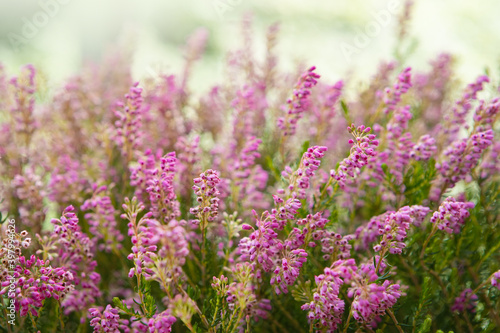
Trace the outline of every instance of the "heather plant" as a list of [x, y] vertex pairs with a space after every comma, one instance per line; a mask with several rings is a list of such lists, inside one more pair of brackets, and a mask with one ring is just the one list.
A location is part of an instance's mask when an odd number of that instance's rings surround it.
[[201, 93], [189, 89], [193, 65], [203, 54], [209, 33], [200, 29], [186, 42], [184, 67], [177, 73], [163, 74], [152, 80], [132, 81], [126, 57], [115, 54], [99, 66], [88, 67], [51, 94], [38, 94], [44, 82], [34, 66], [24, 66], [18, 74], [10, 74], [0, 65], [0, 218], [1, 332], [383, 332], [496, 332], [500, 326], [500, 184], [499, 97], [498, 77], [481, 75], [470, 84], [455, 77], [453, 56], [444, 53], [431, 60], [426, 71], [409, 68], [402, 50], [412, 3], [408, 1], [401, 19], [397, 61], [382, 63], [367, 85], [357, 91], [345, 79], [327, 83], [321, 76], [321, 68], [298, 66], [294, 72], [281, 71], [276, 53], [278, 25], [269, 27], [264, 58], [254, 54], [250, 20], [243, 20], [243, 47], [228, 55], [224, 81]]

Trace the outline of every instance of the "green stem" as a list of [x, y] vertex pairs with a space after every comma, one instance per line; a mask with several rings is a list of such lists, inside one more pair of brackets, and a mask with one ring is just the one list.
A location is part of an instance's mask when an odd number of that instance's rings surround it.
[[64, 331], [64, 327], [65, 328], [62, 316], [61, 310], [62, 310], [60, 301], [58, 301], [58, 307], [56, 308], [56, 312], [58, 316], [62, 330]]
[[493, 254], [500, 249], [500, 240], [496, 245], [489, 250], [485, 256], [483, 256], [476, 266], [476, 271], [480, 268], [481, 264], [486, 260]]
[[[8, 315], [6, 307], [3, 308], [6, 320], [8, 321]], [[13, 332], [12, 331], [11, 328], [11, 325], [9, 324], [7, 324], [7, 328], [9, 333]]]
[[388, 310], [387, 308], [386, 313], [389, 315], [393, 321], [396, 327], [400, 333], [404, 333], [404, 332], [398, 322], [392, 311], [389, 308]]
[[281, 302], [277, 296], [276, 299], [276, 303], [284, 315], [289, 319], [291, 323], [295, 326], [296, 330], [295, 332], [304, 332], [303, 328], [302, 328], [298, 322], [283, 306]]
[[[200, 317], [200, 318], [205, 326], [207, 327], [208, 331], [209, 332], [213, 332], [213, 331], [207, 319], [203, 313], [201, 311], [196, 303], [196, 302], [193, 301], [193, 303], [195, 310]], [[185, 297], [190, 299], [189, 295], [187, 293], [182, 287], [180, 284], [176, 284], [178, 289]]]
[[496, 272], [492, 274], [488, 277], [488, 278], [475, 289], [473, 290], [472, 294], [476, 294], [480, 289], [490, 282], [490, 281]]
[[436, 222], [433, 227], [431, 232], [425, 241], [422, 247], [421, 253], [420, 255], [420, 259], [422, 260], [424, 258], [425, 250], [430, 241], [431, 238], [433, 237], [437, 230], [437, 222]]
[[[379, 260], [378, 260], [375, 272], [378, 276], [379, 275], [379, 271], [381, 263], [382, 262], [385, 255], [387, 251], [386, 247], [384, 250], [383, 249], [379, 256]], [[381, 276], [383, 275], [382, 273]]]
[[233, 324], [232, 323], [236, 315], [237, 311], [234, 311], [227, 325], [227, 330], [224, 332], [232, 332], [232, 328], [231, 330]]
[[213, 325], [216, 319], [219, 305], [220, 301], [220, 299], [218, 296], [215, 309], [213, 317], [211, 323], [211, 325]]
[[349, 313], [348, 318], [344, 327], [343, 333], [346, 333], [349, 327], [349, 325], [352, 315], [352, 308], [351, 306]]
[[31, 311], [28, 310], [28, 312], [30, 319], [32, 323], [32, 325], [35, 331], [37, 330], [36, 323], [36, 322], [31, 312]]

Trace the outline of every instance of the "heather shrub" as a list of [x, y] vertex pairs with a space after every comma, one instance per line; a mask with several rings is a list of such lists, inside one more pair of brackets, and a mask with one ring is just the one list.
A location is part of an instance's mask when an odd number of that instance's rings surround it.
[[225, 80], [204, 93], [188, 89], [193, 65], [202, 55], [208, 35], [201, 29], [187, 42], [185, 67], [174, 73], [134, 83], [125, 59], [116, 54], [109, 62], [86, 68], [50, 94], [40, 94], [44, 81], [31, 64], [16, 73], [8, 73], [0, 66], [0, 170], [2, 226], [0, 331], [5, 332], [385, 332], [496, 332], [500, 326], [500, 195], [499, 86], [493, 79], [480, 74], [474, 82], [463, 83], [455, 75], [452, 55], [439, 54], [424, 71], [412, 70], [403, 58], [381, 64], [368, 84], [347, 93], [345, 81], [327, 82], [320, 77], [321, 68], [298, 66], [292, 73], [279, 70], [276, 50], [278, 26], [269, 27], [265, 57], [256, 57], [248, 42], [227, 57]]

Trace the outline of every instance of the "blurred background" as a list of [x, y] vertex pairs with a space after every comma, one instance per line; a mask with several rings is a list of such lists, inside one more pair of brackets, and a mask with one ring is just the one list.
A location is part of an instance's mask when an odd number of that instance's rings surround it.
[[[185, 0], [181, 1], [167, 0], [134, 1], [130, 0], [0, 0], [0, 60], [12, 74], [23, 64], [30, 63], [43, 70], [51, 85], [57, 85], [66, 78], [77, 73], [85, 63], [101, 61], [110, 47], [117, 46], [132, 53], [132, 72], [137, 80], [159, 72], [180, 73], [183, 57], [182, 49], [187, 37], [198, 27], [205, 27], [210, 35], [205, 57], [195, 66], [192, 84], [201, 88], [208, 87], [222, 77], [225, 53], [241, 44], [241, 20], [244, 14], [251, 13], [253, 17], [254, 47], [263, 56], [266, 27], [275, 22], [281, 23], [278, 45], [281, 67], [285, 69], [302, 60], [306, 66], [316, 65], [320, 74], [330, 80], [348, 76], [362, 81], [374, 73], [379, 61], [395, 59], [397, 17], [404, 8], [404, 0], [351, 0], [347, 1], [301, 0]], [[457, 58], [457, 72], [463, 82], [468, 82], [488, 69], [496, 75], [499, 71], [500, 49], [500, 0], [483, 0], [479, 3], [468, 0], [415, 0], [408, 32], [409, 41], [405, 48], [413, 50], [406, 59], [406, 64], [423, 70], [431, 58], [444, 51], [454, 54]]]

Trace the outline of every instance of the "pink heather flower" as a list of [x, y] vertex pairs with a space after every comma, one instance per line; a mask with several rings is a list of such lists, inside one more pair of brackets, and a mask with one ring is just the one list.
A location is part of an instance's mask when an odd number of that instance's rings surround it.
[[299, 227], [294, 227], [290, 233], [285, 243], [286, 247], [293, 250], [306, 246], [311, 247], [315, 247], [316, 245], [315, 241], [317, 241], [323, 237], [324, 228], [329, 220], [323, 217], [322, 216], [322, 212], [319, 212], [313, 215], [309, 213], [305, 218], [297, 220], [296, 224]]
[[29, 226], [34, 233], [40, 233], [42, 228], [43, 223], [47, 209], [44, 204], [43, 200], [46, 194], [44, 188], [45, 186], [40, 176], [33, 171], [32, 167], [24, 169], [23, 175], [16, 175], [12, 181], [11, 185], [14, 188], [15, 194], [20, 201], [18, 205], [19, 214], [27, 226]]
[[[52, 298], [59, 301], [64, 299], [73, 289], [75, 283], [73, 274], [70, 270], [62, 267], [53, 267], [49, 265], [49, 261], [42, 260], [32, 255], [28, 260], [24, 256], [20, 256], [13, 273], [15, 284], [15, 310], [22, 316], [27, 316], [29, 311], [34, 317], [38, 317], [38, 308], [42, 307], [45, 299]], [[10, 287], [11, 278], [2, 279], [0, 295], [6, 294]]]
[[288, 286], [292, 286], [299, 275], [301, 266], [307, 261], [308, 255], [306, 251], [302, 249], [289, 250], [285, 248], [285, 253], [283, 257], [277, 261], [278, 263], [273, 272], [270, 282], [271, 285], [275, 286], [274, 290], [278, 296], [281, 292], [288, 293]]
[[410, 105], [394, 109], [385, 131], [387, 144], [386, 148], [375, 156], [370, 158], [368, 169], [369, 168], [374, 170], [371, 174], [374, 180], [370, 185], [377, 185], [383, 183], [386, 176], [382, 168], [383, 164], [387, 165], [399, 185], [403, 180], [403, 174], [405, 166], [410, 162], [410, 156], [412, 148], [414, 144], [411, 140], [411, 133], [406, 131], [408, 128], [408, 123], [412, 117], [410, 110]]
[[288, 165], [282, 173], [282, 175], [289, 183], [288, 189], [289, 193], [289, 197], [304, 199], [306, 198], [306, 194], [305, 190], [310, 187], [310, 180], [315, 174], [315, 172], [319, 167], [321, 163], [321, 158], [323, 158], [327, 149], [325, 146], [314, 146], [307, 149], [307, 150], [303, 155], [296, 171], [293, 171]]
[[[267, 219], [262, 220], [257, 217], [256, 227], [249, 237], [242, 238], [238, 246], [240, 251], [241, 256], [240, 259], [252, 263], [256, 276], [259, 281], [262, 277], [261, 270], [262, 268], [265, 272], [269, 272], [274, 268], [276, 256], [283, 248], [283, 243], [278, 239], [278, 235], [274, 230], [278, 224]], [[267, 217], [268, 213], [266, 211], [263, 217]]]
[[36, 90], [35, 77], [36, 71], [33, 65], [27, 65], [22, 68], [22, 72], [18, 77], [14, 77], [10, 80], [10, 84], [14, 87], [14, 104], [11, 110], [15, 121], [15, 132], [21, 135], [22, 139], [22, 149], [27, 149], [31, 140], [32, 136], [38, 125], [34, 117], [35, 97], [34, 95]]
[[103, 312], [102, 307], [94, 308], [90, 308], [89, 311], [90, 324], [94, 329], [94, 333], [108, 332], [113, 333], [118, 333], [123, 332], [127, 333], [131, 331], [128, 327], [128, 320], [120, 319], [118, 312], [118, 309], [113, 308], [112, 306], [108, 304]]
[[494, 132], [490, 129], [485, 131], [473, 134], [468, 138], [456, 141], [443, 152], [442, 162], [436, 164], [436, 168], [439, 172], [440, 176], [435, 183], [431, 195], [431, 200], [438, 200], [440, 195], [448, 188], [452, 188], [460, 181], [465, 179], [477, 165], [484, 151], [493, 144]]
[[335, 147], [339, 133], [332, 130], [338, 127], [338, 125], [343, 126], [339, 116], [340, 114], [338, 111], [337, 106], [341, 96], [344, 85], [343, 81], [339, 81], [332, 85], [322, 85], [318, 86], [319, 90], [314, 99], [318, 101], [312, 105], [312, 110], [309, 122], [306, 126], [309, 134], [315, 140], [313, 141], [324, 144], [331, 148]]
[[225, 152], [220, 152], [220, 160], [216, 163], [218, 170], [220, 167], [224, 178], [222, 183], [221, 192], [221, 196], [230, 196], [231, 200], [227, 208], [235, 210], [243, 209], [243, 217], [251, 217], [251, 209], [268, 209], [269, 203], [264, 194], [268, 178], [268, 174], [256, 161], [260, 156], [258, 150], [262, 141], [250, 135], [246, 140], [243, 147], [239, 148], [232, 144], [229, 153]]
[[381, 228], [379, 230], [379, 234], [383, 237], [379, 244], [375, 245], [373, 248], [375, 252], [380, 252], [385, 253], [387, 248], [391, 254], [402, 254], [402, 249], [406, 247], [404, 241], [407, 235], [406, 229], [407, 231], [410, 227], [411, 219], [410, 215], [406, 211], [402, 209], [397, 212], [389, 214]]
[[419, 138], [418, 142], [413, 146], [409, 154], [409, 157], [414, 159], [418, 161], [423, 160], [427, 160], [434, 156], [437, 149], [435, 139], [429, 135], [425, 134]]
[[198, 176], [201, 171], [198, 165], [201, 158], [201, 150], [199, 146], [200, 137], [196, 136], [190, 140], [188, 138], [180, 136], [175, 144], [176, 154], [179, 163], [177, 168], [179, 176], [179, 187], [181, 196], [190, 198], [192, 182], [194, 177]]
[[149, 201], [149, 194], [147, 190], [150, 182], [154, 177], [158, 176], [159, 162], [162, 158], [162, 153], [159, 149], [155, 154], [151, 149], [147, 149], [144, 153], [144, 156], [141, 156], [137, 161], [137, 165], [130, 166], [130, 184], [135, 187], [135, 196], [145, 201]]
[[151, 205], [151, 211], [154, 217], [160, 219], [164, 222], [167, 222], [175, 218], [180, 216], [179, 202], [177, 201], [173, 183], [176, 170], [176, 165], [177, 161], [175, 152], [170, 152], [160, 159], [160, 168], [151, 170], [151, 176], [147, 182], [147, 186], [146, 191], [148, 192]]
[[337, 170], [330, 170], [330, 176], [338, 182], [340, 188], [344, 188], [345, 184], [348, 179], [348, 176], [352, 178], [359, 174], [361, 168], [369, 163], [369, 157], [373, 157], [377, 154], [374, 149], [379, 144], [378, 140], [375, 140], [376, 136], [372, 134], [368, 134], [372, 129], [363, 125], [356, 127], [352, 125], [347, 128], [354, 138], [349, 140], [350, 146], [351, 144], [350, 155], [341, 162]]
[[444, 119], [447, 124], [443, 132], [447, 135], [447, 143], [451, 143], [457, 138], [459, 130], [464, 126], [468, 130], [467, 120], [467, 116], [469, 112], [472, 107], [471, 102], [477, 99], [477, 93], [482, 90], [483, 90], [483, 84], [489, 82], [489, 78], [483, 75], [477, 78], [475, 82], [468, 85], [465, 90], [461, 99], [457, 101], [455, 105], [452, 110], [451, 114], [445, 115]]
[[395, 110], [386, 128], [387, 132], [387, 139], [391, 142], [390, 140], [394, 140], [399, 138], [403, 135], [404, 131], [408, 129], [408, 124], [413, 116], [410, 110], [410, 106], [406, 105]]
[[384, 92], [384, 98], [383, 96], [384, 106], [384, 113], [387, 114], [395, 110], [396, 106], [401, 100], [401, 95], [405, 94], [409, 89], [412, 85], [411, 80], [411, 68], [409, 67], [403, 70], [399, 75], [397, 81], [392, 88], [386, 88]]
[[316, 68], [314, 66], [310, 68], [301, 76], [294, 89], [292, 98], [287, 101], [288, 107], [287, 113], [285, 117], [280, 117], [277, 122], [277, 126], [282, 130], [284, 136], [291, 136], [295, 134], [297, 121], [302, 118], [302, 113], [308, 109], [309, 105], [309, 97], [311, 93], [311, 88], [317, 84], [317, 80], [320, 76], [314, 72]]
[[298, 211], [301, 207], [301, 203], [299, 199], [295, 198], [290, 198], [285, 201], [281, 197], [277, 195], [273, 195], [274, 200], [276, 208], [272, 208], [270, 215], [266, 210], [266, 220], [270, 220], [272, 222], [271, 227], [280, 230], [284, 228], [289, 220], [293, 220]]
[[122, 246], [120, 242], [123, 241], [124, 237], [120, 232], [115, 216], [115, 210], [110, 197], [107, 193], [107, 186], [97, 186], [97, 184], [93, 184], [92, 188], [94, 192], [92, 198], [85, 201], [81, 208], [82, 211], [91, 211], [85, 214], [85, 218], [89, 225], [89, 231], [94, 236], [93, 240], [96, 244], [100, 239], [104, 242], [98, 244], [98, 250], [103, 251], [110, 252], [114, 249], [121, 249]]
[[205, 229], [208, 222], [213, 222], [218, 215], [219, 199], [218, 197], [220, 193], [217, 187], [220, 182], [221, 181], [217, 172], [211, 169], [209, 169], [193, 180], [194, 184], [192, 188], [196, 194], [199, 205], [190, 209], [190, 213], [196, 216], [198, 220], [193, 220], [193, 223], [198, 224], [201, 222], [203, 225], [202, 229]]
[[150, 318], [148, 323], [149, 333], [170, 333], [172, 330], [172, 325], [176, 322], [176, 318], [170, 314], [170, 310], [166, 310], [162, 312], [157, 314]]
[[176, 79], [174, 75], [160, 75], [155, 85], [145, 92], [144, 100], [146, 104], [150, 105], [150, 110], [142, 115], [142, 126], [143, 142], [147, 142], [148, 146], [155, 151], [159, 149], [164, 150], [168, 150], [172, 149], [180, 136], [185, 134], [187, 123], [182, 117], [180, 110], [180, 105], [182, 93], [176, 83]]
[[69, 155], [64, 155], [59, 157], [57, 165], [51, 173], [51, 177], [48, 186], [48, 195], [51, 200], [60, 204], [66, 204], [68, 205], [72, 202], [76, 202], [80, 199], [80, 195], [89, 184], [87, 177], [82, 172], [82, 166], [79, 161], [72, 159]]
[[218, 296], [225, 296], [228, 289], [228, 278], [223, 275], [222, 274], [220, 278], [217, 278], [215, 275], [213, 278], [213, 282], [211, 285], [212, 287], [216, 292]]
[[64, 211], [60, 219], [52, 219], [51, 222], [54, 226], [54, 230], [49, 236], [39, 237], [39, 241], [43, 246], [43, 250], [37, 251], [37, 254], [44, 253], [53, 263], [57, 263], [61, 267], [67, 267], [74, 277], [75, 288], [67, 295], [62, 302], [62, 306], [66, 315], [74, 311], [85, 311], [91, 304], [95, 304], [96, 300], [101, 297], [101, 292], [99, 288], [101, 277], [95, 270], [98, 263], [94, 259], [95, 243], [86, 234], [81, 231], [78, 218], [74, 212], [74, 206], [68, 206]]
[[232, 128], [232, 140], [235, 142], [232, 144], [238, 148], [242, 147], [249, 138], [257, 136], [262, 133], [259, 129], [257, 115], [263, 116], [261, 110], [267, 108], [267, 103], [265, 98], [259, 98], [258, 92], [257, 88], [244, 86], [246, 87], [237, 91], [236, 94], [236, 98], [232, 101], [231, 105], [234, 109]]
[[313, 297], [312, 301], [301, 306], [301, 310], [309, 311], [307, 317], [309, 322], [318, 322], [318, 324], [332, 332], [338, 328], [342, 321], [342, 317], [346, 303], [338, 297], [339, 293], [339, 289], [343, 282], [337, 274], [325, 267], [325, 274], [320, 275], [315, 277], [317, 287]]
[[[256, 293], [256, 287], [253, 283], [255, 274], [253, 265], [248, 263], [239, 263], [232, 267], [232, 274], [236, 280], [228, 285], [228, 279], [221, 276], [221, 279], [214, 279], [215, 288], [219, 295], [224, 295], [228, 303], [229, 310], [232, 312], [238, 307], [245, 312], [248, 316], [256, 321], [268, 318], [268, 311], [272, 310], [270, 300], [257, 298]], [[246, 320], [242, 318], [241, 322], [237, 324], [241, 330]], [[220, 281], [221, 285], [217, 285]]]
[[437, 58], [430, 61], [431, 68], [429, 72], [425, 74], [417, 74], [415, 77], [414, 91], [426, 107], [422, 109], [422, 116], [427, 124], [428, 122], [427, 128], [434, 127], [441, 119], [444, 107], [444, 102], [447, 95], [447, 91], [452, 73], [452, 57], [448, 54], [444, 53], [437, 56]]
[[353, 247], [348, 243], [355, 237], [352, 235], [347, 235], [343, 236], [337, 233], [321, 230], [314, 234], [315, 238], [321, 239], [322, 252], [326, 254], [322, 256], [324, 260], [334, 259], [347, 259], [351, 257], [350, 251]]
[[116, 102], [116, 108], [113, 112], [117, 119], [114, 124], [115, 128], [113, 139], [121, 151], [127, 162], [131, 161], [137, 149], [139, 149], [142, 143], [141, 122], [142, 115], [148, 111], [148, 107], [143, 106], [142, 89], [138, 87], [138, 81], [130, 89], [129, 93], [125, 95], [125, 102]]
[[498, 288], [500, 291], [500, 270], [496, 272], [495, 272], [493, 276], [492, 277], [491, 282], [492, 286]]
[[287, 196], [285, 190], [279, 189], [277, 194], [273, 196], [275, 207], [271, 211], [271, 215], [266, 210], [266, 221], [271, 221], [271, 228], [282, 230], [289, 220], [293, 220], [298, 211], [301, 207], [300, 199], [306, 198], [306, 194], [305, 190], [310, 187], [310, 180], [314, 175], [320, 164], [327, 147], [318, 146], [314, 146], [309, 148], [303, 155], [296, 171], [287, 166], [281, 174], [289, 183]]
[[355, 248], [357, 250], [370, 248], [372, 243], [376, 241], [379, 236], [383, 235], [383, 243], [378, 244], [374, 250], [378, 252], [383, 248], [393, 248], [393, 251], [398, 252], [397, 248], [401, 249], [405, 246], [400, 244], [406, 237], [407, 224], [412, 224], [418, 227], [420, 226], [430, 211], [428, 207], [417, 205], [411, 206], [403, 206], [398, 212], [390, 211], [380, 215], [371, 218], [369, 222], [364, 225], [357, 228], [355, 234], [355, 238], [360, 241]]
[[434, 212], [430, 220], [431, 223], [437, 223], [438, 229], [442, 230], [448, 233], [459, 233], [461, 228], [464, 224], [466, 219], [470, 214], [467, 210], [474, 208], [475, 204], [471, 202], [458, 202], [454, 197], [448, 197], [439, 207], [438, 211]]
[[215, 140], [217, 140], [223, 132], [223, 126], [225, 123], [225, 114], [227, 106], [227, 103], [223, 96], [224, 90], [219, 86], [214, 86], [204, 96], [200, 97], [199, 106], [195, 109], [198, 117], [198, 124], [201, 125], [205, 132], [210, 132]]
[[152, 261], [150, 257], [153, 251], [157, 250], [156, 244], [158, 240], [158, 236], [149, 227], [155, 223], [151, 221], [152, 213], [150, 212], [146, 213], [143, 217], [137, 220], [138, 214], [144, 210], [144, 205], [138, 202], [135, 197], [131, 200], [125, 197], [125, 204], [122, 206], [126, 213], [121, 215], [122, 218], [128, 220], [128, 236], [131, 237], [132, 247], [132, 252], [127, 257], [128, 260], [132, 260], [134, 264], [134, 268], [130, 269], [129, 274], [129, 278], [132, 278], [135, 274], [139, 279], [141, 275], [146, 278], [150, 278], [153, 271], [149, 268], [147, 268], [145, 263]]
[[484, 178], [491, 177], [496, 175], [500, 175], [500, 141], [496, 141], [498, 142], [494, 142], [489, 151], [484, 157], [480, 166], [481, 174], [481, 178], [486, 179]]
[[376, 317], [385, 315], [385, 311], [393, 307], [396, 303], [399, 297], [402, 295], [399, 284], [392, 284], [390, 280], [386, 280], [380, 285], [374, 283], [370, 283], [365, 280], [358, 280], [353, 283], [351, 288], [348, 289], [348, 297], [354, 298], [351, 306], [352, 306], [353, 317], [359, 322], [373, 325], [374, 321]]
[[500, 110], [500, 98], [494, 98], [489, 104], [485, 106], [485, 102], [481, 101], [475, 112], [474, 117], [475, 126], [481, 126], [481, 130], [493, 129], [492, 128], [495, 120]]
[[333, 263], [331, 267], [326, 267], [323, 274], [315, 277], [316, 288], [313, 291], [313, 299], [308, 303], [301, 306], [301, 310], [309, 311], [307, 317], [309, 322], [315, 322], [323, 328], [333, 331], [337, 329], [341, 322], [345, 306], [345, 302], [338, 297], [341, 287], [344, 282], [342, 279], [350, 278], [352, 270], [355, 270], [355, 262], [352, 258], [347, 260], [339, 260]]
[[148, 279], [158, 281], [165, 290], [170, 283], [178, 281], [183, 274], [182, 267], [186, 263], [186, 258], [189, 253], [189, 246], [185, 229], [176, 220], [172, 220], [166, 225], [161, 224], [155, 220], [148, 220], [148, 231], [155, 235], [150, 244], [150, 251], [143, 254], [144, 267], [148, 269], [150, 276]]
[[462, 312], [466, 311], [474, 313], [477, 305], [477, 302], [478, 296], [474, 294], [472, 294], [472, 289], [468, 288], [467, 287], [460, 295], [460, 296], [455, 298], [455, 301], [451, 308], [451, 311]]

